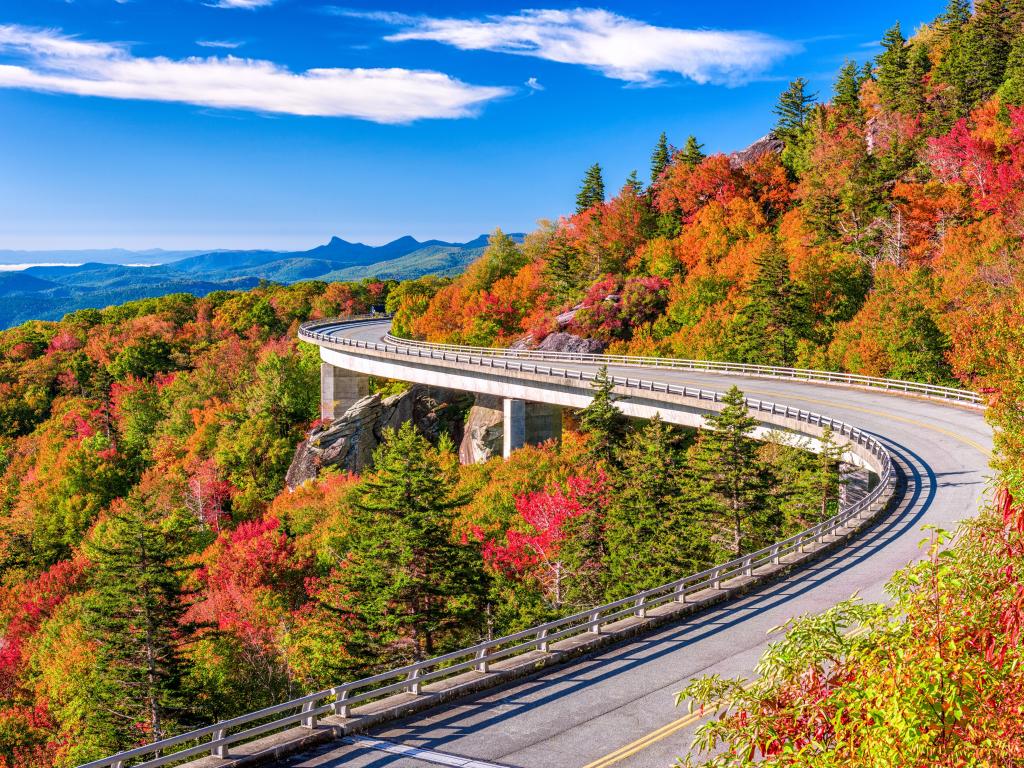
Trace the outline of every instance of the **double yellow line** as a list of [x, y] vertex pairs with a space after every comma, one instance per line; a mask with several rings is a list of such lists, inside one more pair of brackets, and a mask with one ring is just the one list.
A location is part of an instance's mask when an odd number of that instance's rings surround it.
[[[703, 719], [706, 716], [698, 711], [686, 715], [604, 756], [588, 764], [583, 768], [605, 768], [628, 758], [654, 744]], [[846, 637], [851, 638], [865, 633], [867, 629], [862, 626], [846, 633]], [[751, 686], [752, 682], [745, 687]]]

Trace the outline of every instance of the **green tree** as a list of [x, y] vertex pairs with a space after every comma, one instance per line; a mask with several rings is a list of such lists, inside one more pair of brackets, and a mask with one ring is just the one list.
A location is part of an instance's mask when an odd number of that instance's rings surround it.
[[650, 176], [652, 184], [656, 182], [671, 160], [671, 150], [667, 140], [666, 132], [662, 132], [659, 138], [651, 157], [651, 171]]
[[807, 335], [810, 325], [809, 311], [806, 294], [798, 283], [791, 278], [788, 258], [780, 247], [774, 246], [756, 259], [757, 275], [746, 292], [747, 302], [738, 314], [731, 333], [732, 343], [740, 360], [744, 362], [773, 365], [787, 365], [795, 362], [797, 341]]
[[767, 469], [759, 459], [757, 442], [750, 436], [758, 422], [749, 414], [743, 393], [735, 385], [724, 395], [722, 410], [708, 417], [692, 452], [692, 464], [704, 495], [712, 528], [725, 551], [733, 556], [773, 538], [773, 526], [764, 513], [767, 488]]
[[797, 142], [803, 133], [807, 120], [811, 113], [816, 100], [816, 94], [807, 93], [808, 82], [803, 78], [798, 76], [780, 96], [777, 104], [773, 110], [778, 117], [775, 129], [775, 134], [789, 145]]
[[592, 386], [594, 392], [593, 401], [577, 413], [581, 429], [589, 438], [588, 446], [591, 456], [609, 466], [616, 464], [616, 456], [625, 434], [626, 420], [620, 410], [615, 406], [614, 383], [608, 374], [607, 367], [603, 365], [598, 372]]
[[569, 242], [565, 237], [558, 236], [553, 241], [547, 254], [544, 271], [545, 284], [559, 302], [566, 304], [577, 299], [581, 296], [583, 285], [583, 255], [577, 247]]
[[694, 135], [689, 135], [679, 155], [680, 159], [686, 164], [693, 168], [698, 165], [707, 157], [703, 151], [704, 145], [698, 142]]
[[594, 163], [587, 171], [584, 177], [580, 191], [577, 195], [576, 213], [581, 213], [605, 201], [605, 187], [600, 163]]
[[891, 109], [898, 109], [901, 103], [901, 98], [906, 79], [906, 73], [908, 62], [908, 51], [906, 45], [906, 40], [902, 34], [899, 21], [894, 26], [887, 30], [882, 39], [881, 44], [884, 51], [876, 58], [877, 74], [877, 80], [882, 101], [885, 106]]
[[971, 4], [970, 0], [949, 0], [946, 9], [939, 19], [944, 30], [948, 32], [957, 32], [963, 28], [970, 20], [971, 16]]
[[336, 575], [341, 591], [348, 595], [347, 608], [358, 616], [369, 634], [401, 656], [419, 660], [472, 638], [481, 627], [482, 607], [486, 589], [478, 549], [474, 543], [459, 543], [453, 535], [453, 510], [466, 501], [455, 494], [457, 464], [444, 446], [436, 449], [406, 421], [397, 432], [390, 431], [374, 454], [375, 471], [361, 482], [346, 542], [347, 554]]
[[901, 111], [907, 114], [919, 114], [925, 111], [926, 86], [925, 79], [931, 68], [931, 63], [927, 46], [923, 43], [917, 43], [912, 46], [910, 50], [901, 93], [900, 104]]
[[468, 292], [489, 289], [500, 279], [515, 274], [528, 262], [528, 258], [517, 243], [498, 227], [489, 237], [487, 247], [479, 259], [472, 263], [466, 272], [465, 287]]
[[837, 119], [842, 123], [860, 124], [863, 118], [863, 113], [860, 103], [860, 89], [861, 81], [856, 63], [848, 59], [841, 68], [834, 87], [833, 105]]
[[689, 572], [698, 570], [708, 563], [707, 539], [698, 523], [696, 490], [686, 466], [683, 441], [674, 430], [656, 417], [629, 435], [620, 454], [622, 468], [612, 474], [612, 490], [605, 522], [605, 536], [607, 544], [608, 599], [614, 599], [666, 583]]
[[123, 749], [142, 740], [160, 740], [190, 721], [189, 701], [181, 687], [185, 666], [182, 653], [195, 628], [184, 621], [187, 606], [182, 586], [191, 568], [186, 559], [196, 549], [197, 523], [185, 512], [166, 517], [156, 513], [142, 493], [133, 493], [123, 503], [114, 505], [108, 517], [98, 525], [84, 549], [92, 565], [92, 592], [87, 601], [83, 619], [88, 634], [95, 644], [96, 678], [93, 699], [97, 716], [93, 726], [105, 734], [110, 749]]
[[1024, 33], [1015, 39], [1008, 60], [1004, 80], [997, 93], [1002, 103], [1018, 106], [1024, 103]]

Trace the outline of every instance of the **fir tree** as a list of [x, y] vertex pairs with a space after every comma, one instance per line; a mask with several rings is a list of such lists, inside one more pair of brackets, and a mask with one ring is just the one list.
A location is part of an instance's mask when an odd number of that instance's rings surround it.
[[682, 440], [656, 416], [641, 429], [630, 434], [620, 454], [621, 467], [613, 476], [613, 489], [605, 523], [608, 567], [608, 600], [666, 583], [688, 572], [698, 570], [707, 564], [706, 538], [695, 523], [700, 518], [694, 514], [696, 489], [685, 465]]
[[997, 93], [1002, 103], [1017, 106], [1024, 104], [1024, 33], [1015, 39], [1007, 64], [1004, 80]]
[[790, 86], [780, 96], [777, 104], [773, 111], [779, 117], [775, 129], [775, 134], [789, 145], [796, 143], [802, 134], [807, 120], [810, 115], [815, 102], [816, 94], [810, 94], [807, 90], [807, 82], [804, 78], [800, 77], [791, 82]]
[[701, 163], [707, 157], [703, 150], [704, 145], [698, 142], [694, 135], [689, 135], [685, 144], [679, 155], [680, 160], [691, 167], [695, 167]]
[[931, 67], [931, 62], [926, 45], [921, 42], [912, 46], [908, 58], [908, 62], [901, 91], [900, 110], [907, 114], [919, 114], [924, 111], [926, 94], [925, 79]]
[[759, 458], [757, 442], [749, 436], [758, 423], [749, 414], [743, 393], [734, 385], [723, 398], [723, 410], [705, 418], [706, 428], [702, 429], [692, 454], [692, 462], [703, 491], [711, 522], [729, 554], [738, 555], [763, 539], [772, 537], [772, 529], [762, 520], [767, 489], [766, 470]]
[[666, 133], [662, 131], [651, 157], [651, 180], [652, 184], [656, 182], [671, 160], [671, 150], [667, 141]]
[[945, 12], [941, 15], [939, 19], [942, 26], [945, 31], [954, 33], [959, 31], [970, 21], [971, 15], [971, 4], [970, 0], [949, 0]]
[[641, 196], [644, 192], [642, 183], [639, 180], [636, 170], [633, 170], [627, 178], [623, 189], [629, 189], [637, 197]]
[[860, 79], [856, 63], [848, 59], [840, 71], [834, 87], [833, 105], [836, 116], [840, 123], [860, 124], [863, 115], [860, 103]]
[[1022, 31], [1012, 29], [1010, 13], [1005, 0], [977, 0], [974, 16], [969, 26], [965, 41], [965, 48], [972, 68], [973, 82], [972, 104], [977, 104], [991, 96], [1002, 83], [1014, 39]]
[[567, 303], [579, 297], [583, 283], [583, 254], [563, 237], [556, 237], [549, 248], [544, 274], [545, 284], [556, 298], [561, 302]]
[[348, 609], [360, 618], [368, 634], [405, 657], [418, 660], [470, 639], [475, 629], [479, 629], [486, 586], [479, 566], [480, 556], [474, 545], [455, 542], [452, 531], [453, 509], [466, 501], [456, 496], [454, 466], [406, 421], [397, 432], [391, 430], [374, 453], [374, 471], [360, 484], [346, 544], [348, 554], [337, 575], [344, 592], [350, 595]]
[[610, 466], [616, 464], [616, 456], [624, 435], [626, 423], [625, 418], [614, 404], [616, 399], [613, 390], [615, 385], [608, 373], [607, 368], [603, 366], [598, 372], [592, 386], [594, 393], [591, 403], [577, 413], [581, 430], [589, 437], [589, 450], [592, 456]]
[[899, 22], [892, 26], [883, 37], [881, 43], [884, 50], [877, 58], [877, 80], [880, 94], [883, 104], [890, 109], [899, 109], [903, 89], [905, 84], [908, 61], [908, 52], [906, 46], [906, 40], [902, 34]]
[[584, 177], [580, 191], [577, 196], [577, 213], [581, 213], [605, 201], [605, 188], [600, 164], [596, 163], [589, 168]]
[[790, 275], [789, 262], [784, 250], [773, 246], [769, 251], [755, 260], [757, 275], [746, 292], [748, 302], [739, 312], [734, 332], [734, 344], [739, 359], [745, 362], [772, 365], [786, 365], [794, 363], [797, 341], [806, 334], [809, 322], [806, 294]]
[[185, 624], [184, 578], [191, 569], [185, 563], [196, 542], [197, 523], [185, 513], [164, 519], [150, 510], [144, 498], [134, 495], [113, 507], [109, 517], [99, 525], [85, 548], [93, 568], [93, 590], [83, 615], [86, 631], [96, 644], [96, 680], [94, 694], [97, 708], [108, 714], [107, 723], [109, 744], [114, 749], [143, 740], [160, 740], [189, 720], [187, 701], [181, 689], [185, 666], [181, 649], [196, 628]]

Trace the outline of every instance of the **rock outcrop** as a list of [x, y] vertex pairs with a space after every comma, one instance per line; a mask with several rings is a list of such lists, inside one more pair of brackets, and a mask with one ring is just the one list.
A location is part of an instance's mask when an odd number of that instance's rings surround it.
[[357, 401], [338, 419], [323, 426], [315, 427], [298, 446], [285, 478], [286, 486], [293, 489], [318, 476], [323, 469], [333, 467], [355, 473], [372, 466], [372, 454], [383, 438], [385, 430], [399, 428], [402, 423], [411, 420], [420, 432], [434, 443], [447, 432], [457, 445], [462, 439], [463, 416], [471, 397], [461, 392], [417, 385], [404, 392], [384, 398], [377, 394], [370, 395]]
[[459, 449], [459, 460], [463, 464], [481, 463], [497, 455], [501, 455], [503, 450], [503, 405], [502, 398], [490, 395], [478, 394], [474, 405], [470, 410], [465, 426], [464, 434]]
[[745, 149], [732, 153], [728, 156], [730, 164], [733, 168], [742, 168], [756, 161], [767, 154], [781, 155], [785, 147], [784, 141], [771, 133], [754, 142]]

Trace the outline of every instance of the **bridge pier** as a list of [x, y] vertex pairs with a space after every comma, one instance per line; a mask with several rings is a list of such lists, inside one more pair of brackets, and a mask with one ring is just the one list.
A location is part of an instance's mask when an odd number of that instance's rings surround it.
[[552, 439], [560, 440], [562, 432], [562, 410], [559, 406], [530, 402], [506, 397], [503, 402], [503, 455], [506, 459], [515, 450], [527, 444], [536, 445]]
[[335, 420], [342, 416], [355, 402], [369, 394], [369, 379], [367, 375], [351, 371], [323, 362], [321, 366], [321, 420]]

